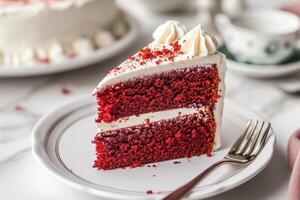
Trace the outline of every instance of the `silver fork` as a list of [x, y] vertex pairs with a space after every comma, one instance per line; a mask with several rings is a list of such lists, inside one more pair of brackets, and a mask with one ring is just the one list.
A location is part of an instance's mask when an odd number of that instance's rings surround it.
[[210, 174], [213, 170], [222, 165], [227, 163], [243, 165], [251, 163], [258, 155], [261, 151], [265, 145], [267, 140], [267, 137], [271, 129], [271, 123], [259, 120], [250, 120], [247, 125], [241, 136], [237, 140], [231, 148], [228, 154], [221, 160], [215, 163], [193, 179], [187, 183], [168, 195], [162, 200], [178, 200], [184, 197], [198, 183]]

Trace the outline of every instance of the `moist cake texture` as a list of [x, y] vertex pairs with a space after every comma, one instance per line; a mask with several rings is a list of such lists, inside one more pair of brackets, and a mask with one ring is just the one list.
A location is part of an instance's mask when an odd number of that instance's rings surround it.
[[221, 134], [221, 123], [225, 85], [224, 80], [226, 68], [224, 55], [216, 51], [216, 40], [202, 30], [200, 25], [188, 32], [183, 25], [174, 21], [169, 21], [158, 27], [154, 34], [154, 41], [129, 58], [120, 65], [114, 68], [99, 84], [93, 92], [96, 97], [98, 105], [98, 115], [96, 121], [98, 125], [98, 132], [93, 141], [96, 147], [96, 159], [94, 163], [95, 168], [105, 170], [128, 167], [137, 167], [149, 163], [194, 156], [205, 154], [210, 156], [212, 152], [220, 146]]

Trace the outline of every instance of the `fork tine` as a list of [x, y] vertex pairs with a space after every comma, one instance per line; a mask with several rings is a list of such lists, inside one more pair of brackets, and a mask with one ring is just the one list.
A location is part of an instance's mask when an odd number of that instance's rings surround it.
[[242, 154], [244, 152], [248, 145], [250, 140], [251, 140], [252, 137], [257, 128], [258, 122], [260, 122], [256, 120], [254, 123], [254, 127], [253, 125], [250, 131], [248, 131], [248, 132], [245, 136], [240, 145], [235, 153], [236, 154]]
[[248, 156], [252, 153], [255, 148], [259, 138], [260, 137], [263, 130], [267, 125], [267, 122], [263, 121], [260, 121], [257, 123], [261, 125], [257, 127], [252, 136], [249, 140], [243, 152], [242, 153], [243, 155]]
[[247, 123], [246, 128], [239, 138], [238, 139], [234, 144], [230, 150], [229, 153], [235, 153], [239, 148], [241, 144], [245, 138], [247, 134], [249, 134], [253, 128], [254, 123], [253, 120], [251, 120]]
[[253, 147], [253, 151], [250, 154], [250, 156], [254, 156], [258, 155], [265, 145], [270, 131], [271, 131], [271, 123], [269, 122], [267, 122], [267, 125], [264, 131], [261, 133], [264, 133], [259, 135], [262, 135], [258, 141], [257, 142], [254, 148]]

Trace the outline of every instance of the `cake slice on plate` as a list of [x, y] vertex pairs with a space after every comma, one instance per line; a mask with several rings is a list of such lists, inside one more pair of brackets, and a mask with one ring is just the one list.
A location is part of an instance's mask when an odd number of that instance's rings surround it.
[[153, 35], [154, 41], [129, 58], [120, 65], [114, 68], [99, 84], [94, 91], [98, 105], [98, 116], [96, 120], [98, 127], [98, 132], [93, 141], [96, 146], [97, 158], [93, 166], [98, 169], [111, 169], [129, 167], [137, 167], [143, 164], [204, 154], [209, 155], [221, 145], [221, 126], [224, 92], [225, 88], [224, 79], [226, 69], [224, 55], [216, 51], [217, 44], [214, 38], [202, 30], [200, 25], [187, 32], [185, 27], [176, 21], [169, 21], [157, 28]]

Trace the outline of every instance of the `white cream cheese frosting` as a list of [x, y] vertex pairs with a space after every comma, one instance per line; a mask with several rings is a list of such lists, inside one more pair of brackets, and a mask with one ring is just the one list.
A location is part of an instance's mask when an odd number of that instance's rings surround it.
[[[216, 39], [206, 33], [201, 29], [201, 25], [196, 26], [195, 28], [187, 32], [184, 30], [184, 26], [175, 21], [168, 21], [157, 28], [154, 33], [158, 32], [157, 34], [153, 34], [154, 41], [143, 49], [150, 49], [152, 52], [168, 50], [174, 51], [174, 46], [170, 45], [169, 41], [176, 44], [177, 42], [180, 47], [180, 51], [174, 53], [174, 59], [165, 59], [164, 55], [147, 60], [139, 57], [139, 52], [132, 56], [134, 59], [128, 59], [117, 67], [115, 71], [114, 68], [99, 84], [96, 89], [105, 87], [106, 85], [113, 84], [120, 81], [125, 81], [131, 78], [144, 75], [157, 73], [174, 69], [186, 68], [186, 67], [194, 65], [198, 63], [203, 64], [207, 63], [211, 64], [218, 60], [226, 59], [221, 53], [217, 52], [217, 45]], [[161, 33], [167, 33], [168, 37], [158, 37], [157, 35], [163, 36]], [[135, 58], [142, 59], [144, 63], [142, 65], [140, 60], [136, 60]], [[155, 41], [159, 38], [162, 44]], [[177, 39], [173, 41], [169, 38], [175, 38], [175, 35]], [[182, 35], [183, 31], [187, 33], [183, 34]], [[161, 39], [165, 38], [165, 40]]]
[[[12, 1], [5, 0], [0, 2], [0, 65], [7, 67], [31, 64], [35, 62], [53, 62], [77, 55], [83, 55], [88, 53], [93, 50], [109, 45], [121, 36], [125, 34], [126, 26], [120, 18], [120, 12], [114, 0], [44, 0]], [[114, 30], [118, 31], [115, 34]]]

